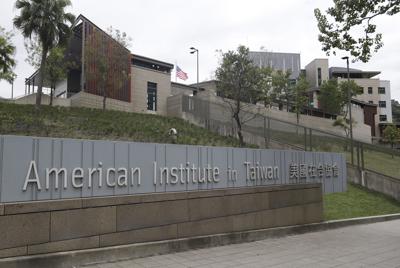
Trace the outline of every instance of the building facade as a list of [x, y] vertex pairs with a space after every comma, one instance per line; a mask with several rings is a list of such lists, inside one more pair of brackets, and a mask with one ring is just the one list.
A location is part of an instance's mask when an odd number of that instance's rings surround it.
[[[372, 136], [381, 136], [383, 128], [389, 123], [392, 123], [392, 116], [390, 86], [390, 81], [385, 80], [381, 80], [377, 76], [381, 73], [378, 71], [365, 71], [351, 68], [349, 69], [350, 79], [354, 81], [360, 88], [360, 94], [354, 97], [352, 101], [352, 105], [356, 121], [364, 120], [366, 124], [371, 125]], [[319, 90], [323, 82], [332, 79], [338, 79], [339, 82], [347, 80], [347, 68], [339, 67], [329, 67], [329, 63], [328, 59], [316, 59], [305, 66], [306, 77], [310, 85], [312, 93], [312, 106], [315, 108], [321, 108], [318, 100]], [[358, 109], [362, 108], [362, 113], [358, 113]], [[360, 114], [360, 118], [357, 118], [356, 114]]]
[[[102, 97], [106, 96], [106, 105], [113, 109], [126, 111], [167, 115], [167, 99], [171, 94], [171, 72], [175, 65], [143, 56], [133, 54], [126, 48], [120, 44], [105, 32], [84, 16], [80, 15], [74, 25], [73, 32], [66, 54], [66, 60], [74, 62], [73, 67], [69, 68], [66, 79], [58, 83], [54, 90], [54, 96], [58, 98], [70, 99], [71, 106], [84, 106], [94, 108], [102, 108]], [[37, 86], [39, 72], [37, 71], [25, 81], [29, 88], [28, 93]], [[44, 87], [51, 87], [45, 83]]]
[[270, 52], [262, 51], [258, 52], [250, 51], [249, 54], [250, 59], [253, 61], [254, 65], [265, 68], [268, 67], [274, 70], [280, 70], [291, 73], [290, 79], [296, 80], [300, 76], [301, 72], [301, 58], [299, 53], [292, 53]]

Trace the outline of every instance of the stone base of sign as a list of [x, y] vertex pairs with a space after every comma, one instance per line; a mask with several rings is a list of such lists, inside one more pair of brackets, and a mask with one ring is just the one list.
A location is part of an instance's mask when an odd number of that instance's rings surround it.
[[185, 192], [150, 194], [82, 199], [7, 204], [1, 204], [0, 229], [0, 258], [21, 256], [106, 247], [120, 245], [176, 239], [270, 228], [321, 222], [323, 218], [322, 189], [320, 183], [299, 185], [271, 186]]

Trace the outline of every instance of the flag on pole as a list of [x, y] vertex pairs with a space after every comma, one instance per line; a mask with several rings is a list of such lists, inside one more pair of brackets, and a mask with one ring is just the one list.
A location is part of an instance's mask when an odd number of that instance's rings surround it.
[[177, 66], [176, 69], [176, 77], [180, 79], [185, 81], [186, 79], [187, 81], [188, 77], [187, 73], [186, 73], [179, 68], [181, 67]]

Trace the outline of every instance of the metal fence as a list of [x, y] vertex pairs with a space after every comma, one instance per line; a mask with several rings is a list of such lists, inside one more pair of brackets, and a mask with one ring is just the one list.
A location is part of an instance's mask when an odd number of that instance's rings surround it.
[[[342, 136], [313, 128], [306, 127], [266, 116], [259, 113], [241, 110], [241, 118], [244, 123], [242, 127], [245, 142], [249, 144], [255, 144], [262, 148], [285, 149], [290, 149], [310, 151], [333, 152], [342, 153], [346, 155], [347, 162], [352, 164], [362, 170], [370, 170], [393, 178], [400, 179], [400, 152], [386, 147], [366, 143], [355, 140], [351, 143], [350, 139], [344, 135]], [[185, 114], [185, 118], [198, 125], [205, 127], [214, 132], [227, 136], [237, 137], [237, 129], [235, 121], [233, 120], [231, 110], [229, 104], [221, 102], [211, 102], [197, 97], [183, 96], [182, 101], [182, 110]]]

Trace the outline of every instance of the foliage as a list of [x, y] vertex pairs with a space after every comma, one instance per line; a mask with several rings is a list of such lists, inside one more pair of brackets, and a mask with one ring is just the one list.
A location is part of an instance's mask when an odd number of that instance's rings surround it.
[[216, 71], [216, 78], [218, 81], [217, 87], [220, 94], [226, 101], [230, 107], [230, 111], [237, 125], [237, 134], [241, 145], [244, 145], [242, 130], [242, 125], [253, 118], [246, 118], [242, 115], [242, 111], [251, 103], [255, 103], [259, 100], [260, 96], [259, 86], [265, 82], [264, 72], [253, 64], [249, 57], [249, 49], [243, 46], [239, 46], [236, 51], [230, 51], [221, 54], [221, 62]]
[[392, 102], [392, 109], [393, 121], [396, 122], [400, 123], [400, 103], [397, 101], [393, 99]]
[[258, 101], [262, 101], [263, 102], [265, 107], [266, 107], [271, 104], [274, 100], [274, 94], [272, 88], [272, 74], [273, 70], [271, 68], [267, 67], [259, 69], [260, 79], [258, 86], [259, 92]]
[[14, 35], [10, 32], [6, 32], [4, 28], [0, 27], [0, 80], [5, 80], [11, 83], [15, 78], [15, 73], [14, 75], [13, 68], [15, 67], [16, 63], [14, 59], [13, 59], [16, 49], [14, 45], [12, 44], [11, 39]]
[[126, 48], [129, 49], [132, 45], [132, 38], [129, 36], [128, 36], [126, 32], [121, 32], [121, 31], [110, 26], [107, 30], [107, 33], [112, 37], [120, 44]]
[[[333, 126], [337, 126], [342, 128], [345, 131], [346, 137], [349, 137], [350, 133], [350, 120], [347, 118], [343, 116], [338, 116], [336, 120], [334, 121]], [[356, 121], [352, 118], [352, 126], [353, 128], [356, 124]]]
[[324, 81], [320, 88], [320, 93], [318, 97], [320, 104], [321, 108], [327, 113], [346, 116], [347, 110], [344, 109], [348, 102], [348, 90], [352, 91], [351, 92], [351, 96], [355, 96], [359, 94], [359, 87], [352, 79], [350, 82], [346, 81], [339, 82], [335, 79], [330, 79], [332, 80]]
[[380, 193], [374, 192], [358, 186], [350, 184], [347, 192], [339, 193], [335, 193], [324, 195], [324, 208], [325, 220], [332, 220], [352, 218], [361, 217], [400, 213], [400, 204], [399, 202]]
[[390, 144], [393, 150], [395, 144], [398, 143], [400, 143], [400, 129], [398, 129], [395, 125], [391, 124], [387, 126], [386, 126], [383, 132], [384, 141]]
[[51, 49], [49, 55], [46, 60], [45, 79], [49, 82], [51, 90], [50, 99], [50, 105], [52, 105], [53, 96], [57, 81], [58, 82], [64, 80], [67, 76], [67, 72], [68, 68], [73, 64], [65, 59], [65, 48], [57, 46]]
[[25, 61], [36, 69], [40, 68], [41, 59], [42, 55], [42, 48], [39, 41], [38, 36], [34, 36], [33, 38], [27, 39], [24, 40], [24, 46], [27, 53], [27, 57]]
[[343, 99], [343, 95], [340, 93], [338, 85], [338, 81], [335, 79], [330, 79], [332, 80], [324, 81], [322, 84], [320, 88], [320, 92], [318, 96], [318, 98], [320, 105], [321, 109], [327, 113], [334, 114], [340, 114], [346, 102], [346, 99]]
[[71, 5], [70, 0], [17, 0], [15, 5], [18, 10], [20, 10], [20, 14], [14, 18], [14, 25], [21, 30], [24, 37], [29, 39], [37, 37], [41, 48], [40, 71], [36, 103], [38, 107], [41, 103], [41, 97], [44, 77], [43, 76], [46, 66], [46, 59], [50, 50], [57, 45], [62, 45], [66, 43], [71, 32], [70, 25], [75, 21], [75, 17], [73, 14], [64, 12], [66, 8]]
[[292, 95], [293, 88], [290, 82], [290, 77], [291, 73], [292, 72], [288, 71], [277, 70], [272, 73], [272, 98], [277, 101], [281, 104], [284, 101], [286, 101], [287, 111], [289, 110], [289, 100], [291, 93]]
[[309, 99], [307, 92], [308, 92], [309, 88], [309, 84], [305, 76], [303, 75], [302, 75], [297, 82], [297, 83], [294, 88], [295, 99], [294, 100], [294, 111], [296, 112], [297, 120], [297, 124], [299, 124], [299, 116], [304, 107], [308, 105]]
[[[367, 0], [363, 1], [357, 0], [334, 0], [334, 6], [327, 9], [326, 14], [324, 14], [318, 9], [314, 10], [315, 16], [318, 22], [318, 27], [320, 32], [318, 40], [322, 43], [323, 49], [329, 55], [331, 51], [336, 56], [336, 49], [341, 50], [349, 51], [353, 57], [364, 62], [369, 62], [372, 53], [371, 48], [375, 53], [383, 46], [382, 33], [376, 33], [376, 24], [372, 24], [372, 20], [378, 16], [385, 15], [391, 16], [397, 14], [400, 10], [400, 0]], [[329, 21], [328, 17], [332, 18], [334, 22]], [[358, 31], [363, 34], [357, 36]]]
[[167, 134], [172, 127], [177, 129], [179, 134], [176, 143], [181, 144], [220, 146], [228, 146], [239, 147], [239, 143], [237, 139], [220, 136], [189, 123], [181, 119], [165, 117], [156, 115], [129, 113], [109, 110], [105, 113], [97, 109], [93, 109], [73, 107], [62, 107], [42, 106], [40, 110], [35, 109], [34, 105], [19, 105], [0, 102], [0, 134], [37, 136], [67, 138], [88, 139], [99, 139], [162, 143], [172, 143], [171, 137]]

